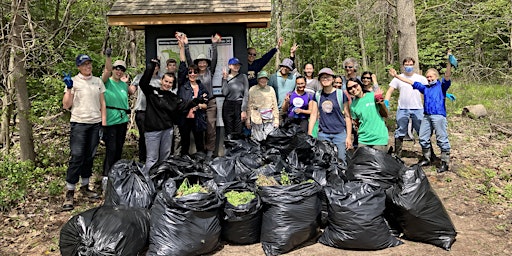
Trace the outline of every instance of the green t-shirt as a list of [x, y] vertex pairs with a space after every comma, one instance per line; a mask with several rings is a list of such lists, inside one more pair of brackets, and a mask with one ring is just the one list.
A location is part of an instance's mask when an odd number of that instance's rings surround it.
[[359, 121], [358, 137], [358, 141], [362, 144], [367, 145], [377, 146], [388, 145], [388, 131], [383, 118], [380, 115], [377, 108], [374, 97], [374, 92], [368, 92], [361, 98], [355, 98], [352, 102], [350, 107], [352, 118]]
[[104, 94], [106, 104], [107, 108], [107, 116], [106, 120], [107, 122], [107, 126], [125, 123], [129, 122], [129, 117], [125, 110], [129, 110], [128, 99], [128, 85], [124, 82], [120, 81], [116, 82], [111, 78], [109, 78], [105, 85], [106, 90]]

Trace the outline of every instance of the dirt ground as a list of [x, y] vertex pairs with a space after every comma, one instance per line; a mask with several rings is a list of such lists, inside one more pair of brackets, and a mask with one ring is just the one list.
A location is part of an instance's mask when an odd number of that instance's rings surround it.
[[[468, 176], [468, 173], [478, 174], [486, 170], [493, 170], [500, 174], [512, 174], [512, 167], [509, 148], [512, 143], [512, 138], [493, 130], [486, 120], [473, 120], [462, 117], [452, 117], [449, 129], [452, 148], [450, 173], [436, 174], [434, 167], [424, 168], [432, 186], [441, 199], [453, 222], [458, 233], [456, 241], [449, 252], [432, 245], [403, 240], [404, 244], [400, 246], [377, 251], [353, 251], [331, 248], [312, 241], [285, 255], [303, 256], [328, 255], [495, 255], [512, 255], [512, 202], [503, 198], [491, 205], [484, 198], [484, 194], [476, 187], [483, 182], [479, 175]], [[70, 212], [60, 212], [62, 198], [43, 195], [31, 195], [25, 202], [9, 212], [3, 213], [0, 218], [0, 237], [0, 255], [60, 255], [58, 246], [60, 229], [72, 216], [95, 206], [99, 206], [101, 202], [91, 203], [79, 198], [77, 208]], [[253, 255], [264, 255], [261, 245], [237, 246], [225, 244], [219, 249], [211, 254], [217, 256]], [[404, 161], [408, 164], [415, 164], [421, 150], [417, 142], [404, 142], [405, 154]], [[491, 180], [496, 183], [501, 181]]]

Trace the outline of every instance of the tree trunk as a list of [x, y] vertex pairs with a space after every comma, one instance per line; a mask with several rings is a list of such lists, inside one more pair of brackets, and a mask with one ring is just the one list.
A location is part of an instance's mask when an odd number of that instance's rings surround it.
[[394, 55], [394, 40], [396, 32], [396, 28], [394, 19], [395, 15], [395, 9], [388, 1], [384, 1], [385, 8], [386, 12], [385, 27], [385, 36], [386, 34], [385, 43], [385, 65], [389, 65], [394, 63], [395, 62]]
[[12, 115], [13, 107], [13, 103], [12, 96], [14, 93], [14, 89], [10, 88], [8, 83], [6, 83], [6, 88], [4, 94], [2, 98], [2, 113], [1, 117], [0, 138], [0, 144], [3, 145], [3, 148], [8, 151], [10, 148], [11, 139], [10, 138], [10, 119]]
[[399, 56], [400, 62], [407, 57], [412, 57], [415, 61], [415, 70], [419, 72], [419, 62], [418, 55], [417, 38], [415, 8], [413, 0], [397, 0], [397, 28], [399, 52]]
[[21, 16], [28, 11], [27, 0], [17, 0], [12, 2], [11, 8], [13, 16], [10, 43], [11, 47], [10, 52], [9, 68], [10, 72], [7, 78], [9, 84], [13, 85], [16, 91], [16, 105], [19, 122], [19, 127], [21, 158], [22, 161], [30, 160], [34, 161], [35, 157], [34, 144], [33, 140], [32, 125], [29, 119], [30, 113], [30, 104], [29, 100], [26, 80], [25, 59], [25, 51], [22, 38], [26, 24], [26, 20]]
[[129, 47], [130, 65], [132, 67], [136, 67], [137, 65], [137, 55], [136, 34], [134, 30], [133, 29], [129, 29]]
[[[274, 2], [278, 5], [274, 7], [276, 7], [276, 38], [277, 38], [276, 42], [282, 37], [281, 32], [282, 11], [282, 0], [278, 0]], [[278, 69], [279, 67], [281, 57], [280, 54], [281, 47], [280, 50], [276, 53], [275, 58], [275, 68]]]
[[[512, 75], [512, 20], [509, 20], [509, 46], [508, 63], [509, 73], [511, 73]], [[510, 11], [512, 14], [512, 0], [510, 2]]]
[[[362, 70], [368, 70], [367, 58], [365, 45], [364, 38], [364, 31], [362, 16], [360, 15], [356, 15], [357, 21], [359, 42], [360, 44], [361, 55], [362, 63]], [[360, 5], [359, 0], [356, 0], [356, 10], [360, 10], [362, 9]]]

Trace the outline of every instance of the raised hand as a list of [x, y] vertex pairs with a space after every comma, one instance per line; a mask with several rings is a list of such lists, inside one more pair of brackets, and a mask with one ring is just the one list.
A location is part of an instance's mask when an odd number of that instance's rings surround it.
[[295, 43], [294, 43], [290, 50], [290, 55], [293, 56], [294, 56], [295, 53], [298, 47], [299, 46]]
[[221, 42], [222, 38], [217, 32], [213, 37], [212, 35], [211, 41], [212, 39], [212, 43], [217, 43]]
[[73, 88], [73, 81], [71, 77], [71, 72], [67, 73], [66, 72], [62, 72], [64, 77], [63, 76], [63, 81], [66, 85], [67, 89], [69, 89]]
[[279, 38], [277, 44], [276, 48], [278, 49], [282, 46], [283, 42], [283, 38]]
[[109, 47], [105, 49], [105, 56], [107, 57], [111, 57], [112, 53], [112, 48]]

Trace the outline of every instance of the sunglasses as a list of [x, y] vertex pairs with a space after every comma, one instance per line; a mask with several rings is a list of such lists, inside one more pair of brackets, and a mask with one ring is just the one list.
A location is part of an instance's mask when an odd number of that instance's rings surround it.
[[188, 74], [198, 74], [198, 72], [194, 70], [190, 70], [189, 72], [188, 70]]
[[252, 54], [254, 53], [248, 53], [249, 56], [253, 56], [255, 57], [258, 55], [256, 53]]
[[367, 79], [365, 80], [370, 80], [373, 78], [369, 77], [362, 77], [362, 81], [363, 80]]
[[353, 89], [358, 87], [358, 84], [357, 84], [353, 86], [347, 86], [346, 89], [347, 87], [347, 91], [349, 91]]
[[116, 70], [119, 70], [125, 72], [126, 70], [127, 69], [121, 66], [117, 66], [113, 68]]
[[352, 69], [354, 67], [352, 66], [344, 66], [345, 69]]

